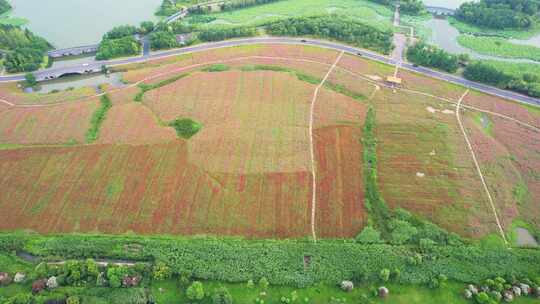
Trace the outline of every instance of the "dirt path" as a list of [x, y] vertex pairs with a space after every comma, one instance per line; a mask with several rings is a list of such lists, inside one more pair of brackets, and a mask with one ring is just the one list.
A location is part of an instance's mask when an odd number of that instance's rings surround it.
[[310, 113], [309, 129], [310, 147], [310, 161], [311, 165], [312, 185], [312, 197], [311, 220], [311, 227], [313, 240], [316, 242], [317, 240], [315, 223], [316, 217], [316, 201], [317, 181], [315, 154], [313, 128], [314, 130], [314, 113], [315, 107], [319, 92], [331, 73], [334, 69], [342, 57], [345, 52], [341, 52], [338, 56], [333, 64], [327, 72], [323, 79], [315, 89], [311, 102]]
[[486, 183], [475, 154], [474, 150], [465, 130], [464, 126], [461, 120], [460, 114], [460, 110], [461, 104], [463, 100], [469, 92], [467, 89], [458, 101], [456, 109], [456, 116], [457, 120], [466, 142], [474, 163], [487, 196], [498, 227], [500, 234], [506, 245], [509, 245], [505, 235], [504, 230], [502, 226], [494, 204], [493, 200]]

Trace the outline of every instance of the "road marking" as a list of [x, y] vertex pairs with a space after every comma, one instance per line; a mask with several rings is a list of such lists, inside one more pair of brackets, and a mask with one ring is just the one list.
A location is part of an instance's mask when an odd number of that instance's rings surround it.
[[456, 116], [457, 120], [465, 139], [469, 150], [471, 154], [477, 171], [479, 175], [484, 189], [486, 193], [493, 213], [502, 238], [507, 246], [508, 242], [504, 233], [504, 230], [499, 219], [493, 200], [486, 183], [475, 154], [471, 143], [467, 135], [463, 124], [461, 120], [460, 113], [460, 108], [463, 100], [469, 92], [468, 88], [463, 95], [462, 95], [458, 101], [456, 109]]
[[314, 113], [316, 102], [318, 97], [319, 91], [344, 54], [343, 50], [339, 55], [322, 80], [319, 84], [315, 89], [311, 102], [310, 111], [309, 131], [310, 143], [310, 160], [311, 164], [312, 186], [312, 192], [311, 225], [312, 235], [314, 242], [317, 242], [316, 229], [315, 230], [316, 210], [316, 201], [317, 197], [316, 194], [317, 188], [315, 156], [314, 147], [314, 137], [313, 133], [314, 125]]

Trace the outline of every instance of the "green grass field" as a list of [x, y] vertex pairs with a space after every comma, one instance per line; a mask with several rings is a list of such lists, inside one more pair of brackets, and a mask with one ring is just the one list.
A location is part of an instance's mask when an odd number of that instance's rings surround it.
[[[290, 298], [292, 293], [296, 291], [298, 298], [297, 303], [323, 304], [332, 303], [330, 298], [345, 299], [345, 303], [360, 303], [363, 295], [370, 297], [374, 303], [397, 304], [416, 304], [431, 303], [460, 304], [473, 303], [464, 298], [461, 292], [464, 287], [461, 283], [447, 282], [444, 287], [436, 289], [430, 289], [424, 286], [389, 284], [379, 284], [386, 286], [390, 291], [389, 298], [383, 299], [371, 296], [372, 289], [380, 285], [356, 287], [352, 292], [344, 292], [336, 286], [322, 285], [301, 289], [279, 286], [270, 286], [266, 291], [266, 297], [259, 297], [263, 290], [256, 285], [249, 289], [246, 284], [224, 284], [216, 282], [203, 282], [206, 292], [212, 293], [214, 289], [223, 286], [227, 288], [233, 297], [234, 303], [239, 304], [252, 304], [257, 297], [264, 299], [266, 303], [279, 303], [282, 297]], [[185, 294], [185, 287], [180, 286], [175, 280], [169, 280], [153, 284], [151, 289], [157, 303], [164, 304], [185, 303], [189, 302]], [[534, 299], [520, 298], [513, 302], [523, 304], [530, 303], [536, 303]], [[212, 303], [208, 298], [199, 303]], [[304, 302], [307, 297], [308, 302]]]
[[527, 30], [498, 30], [483, 28], [468, 24], [451, 17], [447, 20], [462, 33], [477, 34], [482, 34], [490, 36], [497, 36], [507, 38], [524, 39], [528, 39], [540, 33], [540, 24], [538, 23], [534, 25], [534, 26]]
[[219, 24], [226, 25], [257, 25], [276, 20], [293, 17], [321, 15], [333, 13], [347, 15], [356, 18], [361, 21], [385, 30], [392, 28], [392, 18], [393, 12], [385, 6], [380, 5], [364, 0], [287, 0], [228, 12], [217, 13], [212, 15], [218, 19], [208, 24], [213, 25]]
[[516, 44], [509, 42], [505, 38], [487, 37], [480, 37], [469, 35], [460, 35], [458, 38], [458, 42], [463, 46], [482, 54], [507, 58], [515, 58], [528, 59], [536, 61], [540, 61], [540, 48], [532, 46]]

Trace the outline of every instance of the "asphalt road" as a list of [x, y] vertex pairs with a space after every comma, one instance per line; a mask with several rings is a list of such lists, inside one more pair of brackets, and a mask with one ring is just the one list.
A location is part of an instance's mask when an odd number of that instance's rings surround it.
[[[152, 53], [141, 57], [133, 57], [122, 59], [98, 62], [85, 66], [85, 68], [99, 68], [103, 65], [112, 66], [143, 62], [155, 59], [218, 48], [252, 44], [299, 44], [316, 46], [345, 52], [388, 64], [393, 65], [397, 63], [394, 59], [372, 52], [339, 43], [313, 39], [309, 39], [281, 37], [258, 37], [223, 41], [201, 44], [193, 46], [170, 50]], [[530, 97], [509, 91], [503, 90], [490, 86], [470, 81], [460, 77], [422, 67], [418, 67], [408, 63], [401, 63], [401, 68], [460, 85], [493, 95], [523, 103], [540, 106], [540, 99]], [[68, 73], [75, 68], [80, 68], [80, 66], [69, 66], [67, 67], [41, 70], [34, 73], [36, 76], [53, 72], [58, 74], [64, 72]], [[8, 76], [0, 76], [0, 82], [8, 82], [24, 80], [24, 75], [12, 75]]]

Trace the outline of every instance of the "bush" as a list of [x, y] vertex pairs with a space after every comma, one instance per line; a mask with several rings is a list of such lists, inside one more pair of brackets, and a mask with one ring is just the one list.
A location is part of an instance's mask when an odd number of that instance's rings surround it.
[[267, 281], [266, 277], [262, 277], [259, 281], [259, 287], [264, 290], [266, 290], [268, 288], [269, 284], [268, 279]]
[[388, 281], [390, 277], [390, 270], [385, 268], [386, 269], [382, 269], [379, 274], [379, 279], [383, 282], [388, 282]]
[[202, 128], [201, 124], [191, 119], [187, 118], [179, 118], [168, 124], [176, 130], [178, 136], [184, 138], [184, 139], [188, 139], [195, 135]]
[[188, 299], [198, 301], [202, 300], [204, 297], [204, 288], [202, 283], [197, 281], [194, 281], [191, 286], [189, 286], [186, 292]]
[[212, 303], [215, 304], [231, 304], [233, 303], [233, 299], [227, 288], [223, 287], [220, 287], [214, 291], [214, 295], [212, 297]]
[[80, 302], [80, 301], [79, 297], [75, 296], [72, 296], [67, 299], [66, 304], [79, 304]]

